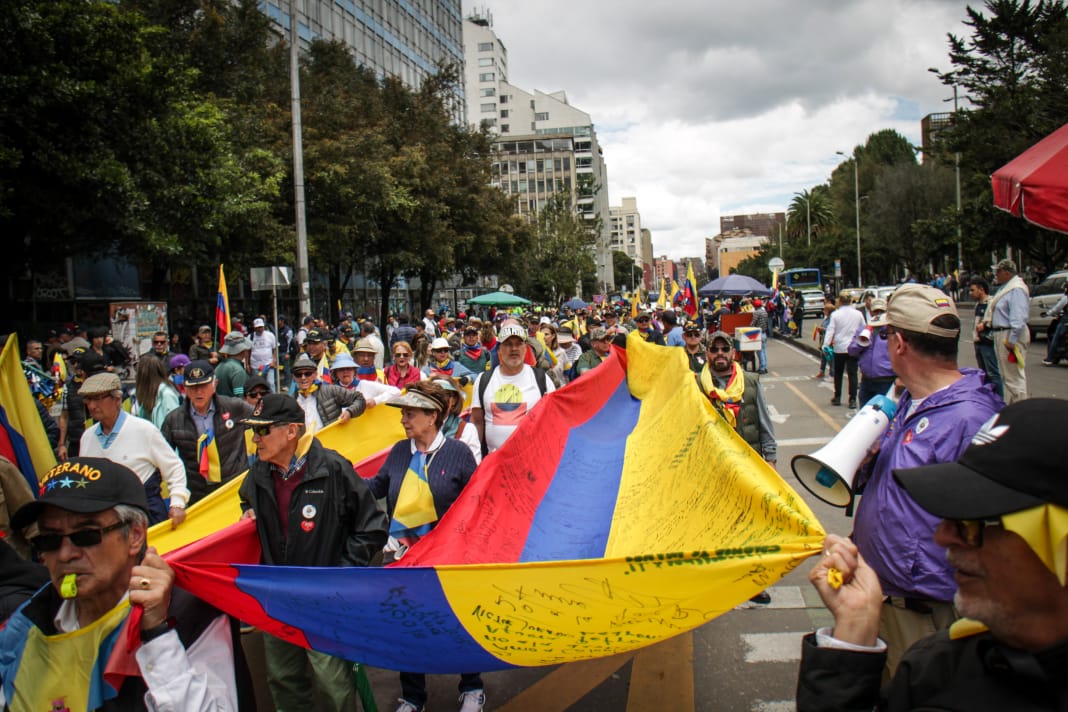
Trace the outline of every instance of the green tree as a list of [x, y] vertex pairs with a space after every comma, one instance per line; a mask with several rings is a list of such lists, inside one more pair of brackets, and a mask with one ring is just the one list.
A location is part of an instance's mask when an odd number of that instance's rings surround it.
[[559, 303], [571, 295], [582, 281], [590, 282], [595, 280], [596, 267], [592, 254], [596, 234], [591, 223], [575, 213], [568, 193], [556, 193], [537, 214], [535, 239], [528, 255], [511, 275], [515, 284], [520, 285], [523, 291], [535, 300], [551, 304]]
[[981, 9], [967, 8], [964, 24], [970, 29], [968, 35], [948, 35], [950, 70], [938, 74], [945, 86], [960, 88], [962, 108], [938, 145], [943, 162], [951, 163], [953, 152], [959, 151], [965, 198], [963, 224], [972, 267], [984, 265], [990, 251], [1010, 245], [1053, 269], [1068, 255], [1065, 236], [1041, 229], [993, 208], [989, 175], [1065, 122], [1068, 111], [1068, 14], [1062, 0], [988, 0]]
[[830, 209], [828, 190], [826, 185], [817, 185], [810, 189], [805, 189], [795, 194], [788, 208], [786, 231], [788, 237], [798, 244], [808, 245], [809, 227], [813, 241], [819, 240], [821, 236], [825, 235], [833, 228], [833, 215]]
[[613, 270], [614, 282], [617, 288], [621, 285], [628, 285], [632, 290], [636, 279], [640, 281], [641, 275], [634, 260], [625, 251], [613, 250], [612, 255]]

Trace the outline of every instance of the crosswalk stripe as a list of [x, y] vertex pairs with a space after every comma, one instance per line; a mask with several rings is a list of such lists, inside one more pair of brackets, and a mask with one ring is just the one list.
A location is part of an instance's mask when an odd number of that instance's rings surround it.
[[745, 662], [749, 663], [770, 662], [796, 662], [800, 660], [801, 652], [801, 641], [806, 632], [791, 632], [789, 633], [766, 633], [744, 634], [741, 637], [746, 647]]
[[790, 447], [821, 446], [826, 444], [833, 439], [830, 437], [810, 437], [806, 438], [781, 439], [776, 441], [779, 448]]

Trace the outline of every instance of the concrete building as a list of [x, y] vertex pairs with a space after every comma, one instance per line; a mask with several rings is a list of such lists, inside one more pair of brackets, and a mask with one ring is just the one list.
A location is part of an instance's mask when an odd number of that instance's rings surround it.
[[[464, 66], [462, 0], [301, 0], [295, 3], [298, 15], [298, 34], [304, 45], [315, 39], [340, 41], [350, 47], [358, 63], [374, 70], [377, 75], [398, 77], [409, 87], [418, 88], [426, 77], [435, 74], [438, 61]], [[259, 4], [261, 9], [273, 22], [281, 33], [288, 34], [290, 25], [289, 0], [262, 0]], [[462, 91], [455, 98], [454, 115], [461, 124], [464, 120], [465, 100]]]
[[742, 261], [758, 253], [764, 245], [768, 243], [769, 239], [766, 235], [756, 235], [750, 228], [735, 228], [711, 238], [706, 239], [706, 263], [715, 266], [718, 270], [719, 276], [727, 276]]
[[637, 207], [637, 200], [633, 197], [624, 197], [620, 206], [610, 206], [610, 250], [624, 252], [632, 259], [634, 265], [632, 281], [626, 283], [632, 288], [635, 277], [643, 290], [649, 290], [651, 282], [652, 248], [650, 231], [642, 227], [640, 213]]
[[611, 258], [611, 218], [609, 209], [607, 169], [590, 114], [570, 105], [564, 91], [549, 94], [536, 90], [530, 92], [507, 82], [508, 62], [507, 49], [492, 30], [492, 17], [475, 13], [463, 21], [463, 33], [466, 52], [465, 83], [468, 123], [474, 127], [484, 126], [498, 136], [494, 146], [497, 158], [492, 167], [491, 182], [515, 199], [516, 213], [532, 219], [554, 193], [568, 192], [578, 214], [591, 221], [598, 220], [599, 230], [593, 256], [597, 270], [597, 283], [607, 292], [615, 287]]
[[751, 234], [764, 236], [773, 241], [778, 239], [780, 229], [785, 232], [786, 224], [786, 215], [785, 212], [763, 213], [720, 216], [720, 234], [726, 234], [734, 230], [741, 230], [748, 229]]

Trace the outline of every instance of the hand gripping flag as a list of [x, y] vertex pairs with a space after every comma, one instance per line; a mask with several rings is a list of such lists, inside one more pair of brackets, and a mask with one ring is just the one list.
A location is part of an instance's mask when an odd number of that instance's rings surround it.
[[808, 556], [819, 553], [825, 533], [805, 502], [726, 423], [700, 393], [682, 351], [649, 345], [632, 335], [625, 351], [618, 348], [597, 369], [538, 402], [503, 448], [487, 457], [450, 510], [399, 562], [386, 568], [306, 568], [257, 566], [255, 525], [248, 520], [167, 556], [181, 587], [264, 631], [301, 645], [373, 666], [444, 673], [554, 664], [627, 652], [696, 628], [776, 582]]

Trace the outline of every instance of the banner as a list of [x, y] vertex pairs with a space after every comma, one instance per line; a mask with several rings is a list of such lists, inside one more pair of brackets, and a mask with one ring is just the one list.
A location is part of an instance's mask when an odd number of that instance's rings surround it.
[[649, 645], [700, 626], [770, 586], [820, 550], [825, 533], [809, 507], [772, 468], [730, 428], [698, 390], [683, 350], [651, 346], [632, 334], [625, 351], [618, 348], [596, 370], [542, 399], [500, 450], [488, 456], [440, 523], [398, 562], [386, 568], [322, 568], [259, 566], [254, 524], [246, 521], [168, 556], [180, 586], [246, 622], [293, 643], [377, 667], [445, 673], [555, 664], [616, 654]]

